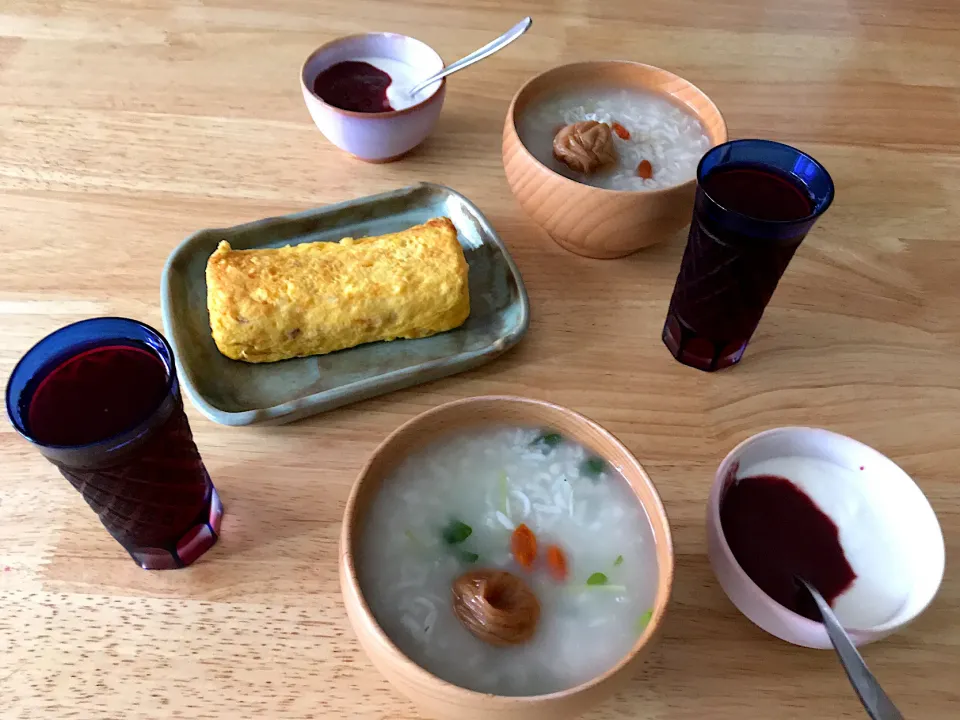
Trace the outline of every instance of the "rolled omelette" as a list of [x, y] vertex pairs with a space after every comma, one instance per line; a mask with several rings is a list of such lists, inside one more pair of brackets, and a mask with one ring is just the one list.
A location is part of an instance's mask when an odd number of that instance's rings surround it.
[[470, 314], [468, 267], [452, 221], [442, 217], [397, 233], [357, 239], [347, 237], [338, 242], [314, 242], [279, 248], [238, 251], [222, 240], [206, 266], [207, 302], [213, 339], [221, 353], [232, 359], [253, 363], [270, 362], [297, 357], [324, 354], [370, 342], [425, 337], [461, 326]]

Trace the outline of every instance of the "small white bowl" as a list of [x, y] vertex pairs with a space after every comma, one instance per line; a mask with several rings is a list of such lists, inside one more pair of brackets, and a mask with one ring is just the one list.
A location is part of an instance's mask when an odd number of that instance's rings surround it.
[[937, 593], [944, 574], [945, 554], [942, 531], [932, 508], [920, 489], [901, 468], [877, 451], [851, 438], [822, 429], [802, 427], [785, 427], [759, 433], [743, 442], [731, 451], [719, 466], [709, 497], [706, 517], [708, 552], [711, 566], [724, 591], [737, 608], [751, 621], [774, 636], [796, 645], [824, 649], [832, 647], [824, 626], [789, 610], [764, 593], [737, 563], [724, 536], [720, 519], [722, 496], [735, 478], [739, 467], [748, 468], [762, 461], [789, 456], [809, 457], [830, 462], [852, 471], [863, 469], [877, 498], [897, 509], [886, 530], [908, 559], [913, 576], [905, 602], [894, 616], [881, 625], [848, 631], [857, 646], [888, 636], [911, 622], [927, 607]]
[[429, 46], [411, 37], [390, 33], [369, 33], [338, 38], [321, 46], [308, 56], [301, 69], [300, 82], [305, 103], [317, 127], [331, 143], [362, 160], [369, 162], [388, 162], [397, 159], [419, 145], [432, 131], [439, 117], [446, 91], [446, 80], [441, 80], [417, 95], [424, 99], [405, 109], [374, 113], [365, 113], [345, 110], [324, 102], [313, 91], [314, 82], [321, 72], [339, 62], [369, 58], [383, 58], [400, 62], [412, 68], [417, 78], [425, 78], [445, 67], [442, 58]]

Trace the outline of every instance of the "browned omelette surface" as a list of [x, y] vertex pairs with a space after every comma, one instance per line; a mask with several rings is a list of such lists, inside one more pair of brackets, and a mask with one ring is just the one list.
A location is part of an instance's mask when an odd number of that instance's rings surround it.
[[220, 352], [233, 359], [251, 362], [270, 362], [295, 357], [323, 354], [373, 341], [424, 337], [458, 327], [469, 317], [468, 267], [453, 224], [448, 218], [438, 218], [395, 234], [356, 239], [345, 238], [339, 242], [315, 242], [274, 249], [236, 251], [223, 240], [209, 259], [206, 270], [207, 300], [212, 336]]

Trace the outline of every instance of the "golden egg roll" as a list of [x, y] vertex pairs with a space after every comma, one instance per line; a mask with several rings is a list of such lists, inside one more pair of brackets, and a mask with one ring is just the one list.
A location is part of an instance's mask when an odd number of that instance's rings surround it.
[[347, 237], [338, 242], [313, 242], [279, 248], [237, 251], [223, 240], [209, 259], [206, 268], [207, 300], [212, 336], [220, 352], [229, 358], [253, 363], [270, 362], [297, 357], [324, 354], [370, 342], [424, 337], [456, 328], [465, 322], [470, 312], [467, 264], [454, 226], [448, 218], [439, 218], [394, 234], [356, 239]]

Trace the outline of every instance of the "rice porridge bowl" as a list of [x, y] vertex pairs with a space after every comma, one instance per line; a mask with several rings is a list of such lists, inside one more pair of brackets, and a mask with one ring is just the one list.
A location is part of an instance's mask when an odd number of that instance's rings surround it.
[[473, 691], [510, 696], [534, 696], [573, 688], [608, 671], [630, 652], [649, 620], [657, 592], [658, 572], [656, 546], [650, 519], [628, 483], [616, 469], [575, 442], [549, 429], [492, 426], [444, 436], [406, 458], [384, 482], [371, 504], [359, 533], [356, 569], [362, 594], [381, 629], [408, 658], [439, 678]]
[[[534, 102], [518, 117], [517, 128], [521, 142], [538, 161], [555, 172], [575, 181], [610, 190], [654, 190], [681, 184], [694, 178], [699, 160], [712, 145], [702, 124], [692, 113], [660, 94], [642, 90], [619, 88], [584, 88], [565, 91]], [[593, 167], [584, 167], [583, 160], [591, 157]], [[565, 151], [565, 147], [580, 157], [572, 159]]]

